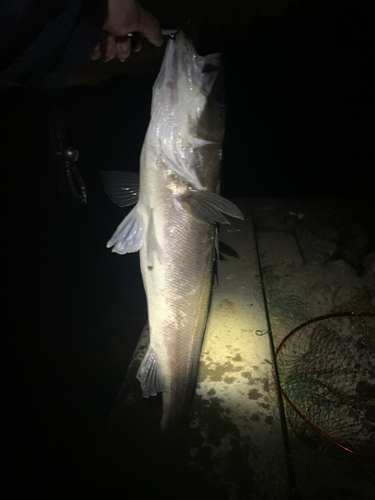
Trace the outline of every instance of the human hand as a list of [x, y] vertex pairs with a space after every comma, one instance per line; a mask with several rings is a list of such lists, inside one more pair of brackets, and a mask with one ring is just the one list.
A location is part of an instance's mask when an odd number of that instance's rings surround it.
[[[161, 46], [163, 42], [158, 21], [149, 13], [145, 10], [134, 0], [108, 0], [108, 11], [106, 20], [104, 24], [100, 41], [95, 48], [91, 56], [92, 60], [101, 59], [106, 62], [116, 57], [123, 62], [130, 56], [131, 50], [131, 38], [130, 34], [137, 31], [141, 34], [153, 44], [157, 46]], [[133, 50], [137, 52], [141, 49], [142, 45], [139, 40]]]

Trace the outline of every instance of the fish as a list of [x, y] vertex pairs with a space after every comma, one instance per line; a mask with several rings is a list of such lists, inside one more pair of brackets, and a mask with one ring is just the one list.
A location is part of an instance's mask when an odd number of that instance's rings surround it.
[[218, 251], [217, 224], [229, 224], [226, 215], [243, 220], [243, 215], [236, 205], [219, 195], [222, 143], [224, 135], [225, 113], [223, 106], [214, 96], [214, 89], [221, 66], [219, 54], [198, 55], [191, 42], [181, 30], [175, 38], [168, 41], [159, 73], [153, 86], [150, 121], [141, 151], [139, 176], [127, 172], [103, 171], [102, 176], [105, 190], [111, 200], [121, 206], [136, 205], [119, 225], [106, 246], [119, 254], [140, 251], [140, 267], [146, 295], [150, 338], [149, 346], [136, 375], [140, 382], [142, 394], [146, 398], [162, 393], [163, 412], [161, 422], [162, 430], [172, 429], [182, 425], [189, 410], [196, 383], [200, 355], [209, 308], [215, 255]]

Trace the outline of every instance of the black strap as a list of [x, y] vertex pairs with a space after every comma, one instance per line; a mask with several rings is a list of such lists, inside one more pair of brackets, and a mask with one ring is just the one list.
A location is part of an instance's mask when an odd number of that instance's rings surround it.
[[87, 204], [87, 188], [77, 167], [76, 163], [79, 157], [79, 152], [67, 144], [65, 110], [61, 93], [51, 99], [48, 111], [49, 117], [49, 132], [52, 150], [52, 164], [57, 168], [61, 194], [66, 206], [72, 213], [76, 213], [82, 206]]

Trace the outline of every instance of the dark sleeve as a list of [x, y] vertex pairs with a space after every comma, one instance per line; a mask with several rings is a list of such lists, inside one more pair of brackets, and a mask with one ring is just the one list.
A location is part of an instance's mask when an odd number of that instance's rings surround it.
[[88, 59], [100, 36], [101, 29], [104, 23], [107, 11], [107, 0], [4, 0], [0, 8], [0, 31], [1, 35], [0, 50], [0, 86], [5, 87], [11, 85], [23, 85], [55, 89], [63, 86], [68, 75], [75, 70]]

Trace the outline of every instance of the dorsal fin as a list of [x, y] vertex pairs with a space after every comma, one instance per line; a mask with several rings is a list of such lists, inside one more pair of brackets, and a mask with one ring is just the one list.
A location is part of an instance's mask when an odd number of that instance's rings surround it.
[[137, 173], [120, 171], [100, 171], [101, 176], [105, 191], [111, 200], [112, 201], [121, 207], [129, 206], [138, 202], [139, 192], [139, 174]]

